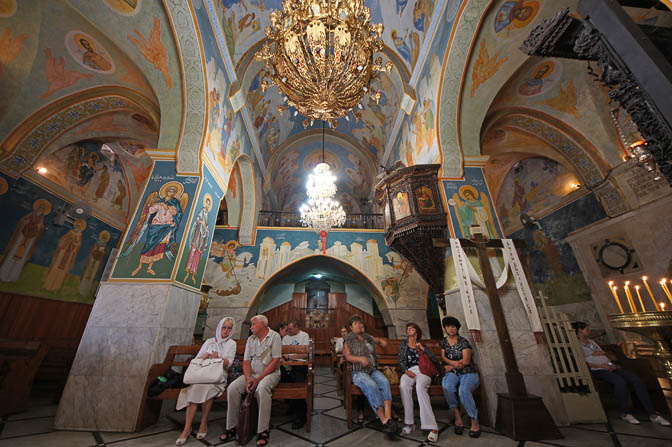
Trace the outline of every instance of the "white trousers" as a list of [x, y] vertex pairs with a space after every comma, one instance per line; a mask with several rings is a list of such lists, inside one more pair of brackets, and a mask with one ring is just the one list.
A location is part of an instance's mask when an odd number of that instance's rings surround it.
[[418, 366], [414, 366], [408, 369], [415, 374], [416, 378], [411, 378], [405, 373], [401, 376], [400, 383], [400, 392], [404, 410], [404, 421], [406, 425], [410, 425], [414, 424], [414, 417], [413, 413], [414, 407], [412, 394], [414, 385], [416, 390], [420, 410], [421, 430], [438, 430], [438, 426], [431, 406], [431, 400], [428, 393], [428, 389], [431, 384], [431, 378], [421, 373]]

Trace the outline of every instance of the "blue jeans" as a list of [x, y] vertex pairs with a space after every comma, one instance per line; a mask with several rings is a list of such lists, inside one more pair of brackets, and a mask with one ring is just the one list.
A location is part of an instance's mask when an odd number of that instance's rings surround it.
[[618, 368], [613, 371], [605, 370], [592, 370], [591, 373], [595, 379], [606, 381], [614, 386], [614, 390], [619, 408], [622, 414], [630, 413], [628, 406], [628, 382], [632, 385], [638, 398], [644, 407], [648, 415], [654, 414], [655, 410], [653, 406], [648, 392], [645, 385], [637, 375], [631, 372]]
[[472, 393], [480, 384], [478, 373], [468, 373], [459, 376], [453, 373], [445, 374], [442, 382], [442, 386], [445, 399], [450, 409], [458, 408], [458, 385], [459, 387], [459, 398], [470, 418], [478, 421], [478, 411]]
[[375, 413], [379, 407], [382, 407], [384, 401], [391, 401], [392, 399], [389, 381], [387, 379], [380, 371], [374, 370], [370, 375], [363, 371], [352, 371], [352, 381], [362, 392], [366, 397], [371, 407]]

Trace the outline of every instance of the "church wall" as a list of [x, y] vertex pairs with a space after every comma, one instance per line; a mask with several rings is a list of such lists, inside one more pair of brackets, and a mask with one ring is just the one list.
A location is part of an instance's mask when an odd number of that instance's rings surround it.
[[373, 302], [369, 291], [361, 285], [357, 284], [351, 284], [345, 283], [345, 289], [347, 296], [347, 302], [353, 306], [369, 314], [373, 315]]
[[522, 254], [529, 264], [532, 280], [538, 293], [542, 293], [550, 299], [546, 303], [567, 314], [571, 320], [589, 321], [596, 327], [602, 327], [593, 302], [593, 296], [573, 251], [565, 238], [570, 234], [607, 217], [595, 194], [589, 193], [539, 220], [540, 227], [532, 226], [519, 230], [507, 236], [513, 239], [523, 239], [528, 246], [522, 249]]
[[[0, 266], [0, 290], [15, 294], [92, 304], [97, 285], [111, 249], [119, 244], [121, 232], [91, 215], [74, 223], [81, 231], [74, 228], [72, 222], [57, 226], [59, 216], [69, 208], [69, 203], [23, 178], [15, 179], [0, 173], [0, 207], [3, 211], [3, 218], [0, 224], [0, 248], [2, 255]], [[48, 212], [40, 218], [35, 210], [41, 206]]]
[[[246, 317], [250, 304], [267, 281], [284, 267], [305, 257], [320, 255], [319, 238], [313, 231], [298, 229], [261, 228], [257, 230], [255, 246], [242, 246], [237, 243], [237, 229], [216, 228], [206, 270], [207, 282], [214, 287], [210, 292], [211, 301], [208, 310], [208, 329], [213, 330], [216, 325], [211, 324], [225, 315], [232, 315], [238, 320]], [[417, 310], [419, 316], [415, 320], [426, 321], [426, 299], [428, 286], [412, 268], [405, 269], [400, 257], [385, 245], [383, 231], [362, 231], [332, 230], [327, 237], [327, 255], [339, 259], [360, 271], [376, 286], [391, 316], [386, 317], [386, 324], [403, 325], [407, 315]]]
[[272, 286], [258, 299], [257, 308], [258, 313], [263, 313], [269, 310], [291, 301], [293, 294], [295, 291], [295, 284], [282, 283], [280, 284], [276, 284]]

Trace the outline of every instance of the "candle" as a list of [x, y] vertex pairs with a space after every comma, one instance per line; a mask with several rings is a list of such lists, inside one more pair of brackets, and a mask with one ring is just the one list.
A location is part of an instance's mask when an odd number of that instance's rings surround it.
[[646, 276], [642, 276], [642, 278], [643, 282], [656, 309], [656, 311], [661, 311], [661, 310], [653, 295], [653, 294], [647, 282], [648, 277]]
[[647, 312], [646, 311], [642, 298], [640, 294], [640, 286], [638, 285], [635, 286], [636, 293], [638, 297], [641, 307], [643, 312]]
[[627, 299], [632, 313], [636, 313], [637, 311], [636, 306], [633, 299], [630, 291], [629, 288], [630, 281], [626, 281], [624, 286], [626, 297]]
[[664, 291], [668, 299], [672, 304], [672, 295], [669, 290], [666, 283], [667, 280], [664, 278], [662, 278], [660, 282], [661, 287]]
[[663, 302], [661, 302], [659, 303], [662, 311], [665, 311], [665, 303]]
[[[621, 314], [625, 313], [618, 297], [617, 290], [616, 292], [617, 288], [616, 286], [611, 286], [610, 288], [621, 313]], [[612, 284], [613, 284], [613, 282], [609, 282]]]

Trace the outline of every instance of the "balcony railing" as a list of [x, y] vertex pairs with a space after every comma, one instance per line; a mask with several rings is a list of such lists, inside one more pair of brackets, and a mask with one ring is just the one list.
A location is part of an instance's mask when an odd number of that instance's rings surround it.
[[[262, 226], [285, 227], [302, 227], [299, 213], [261, 210], [259, 213], [257, 225]], [[347, 214], [345, 224], [340, 228], [357, 229], [384, 229], [384, 220], [382, 214]]]

